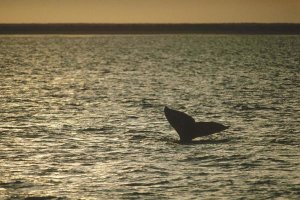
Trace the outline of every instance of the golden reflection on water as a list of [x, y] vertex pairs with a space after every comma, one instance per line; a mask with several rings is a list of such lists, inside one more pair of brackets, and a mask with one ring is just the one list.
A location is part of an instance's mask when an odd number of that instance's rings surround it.
[[[64, 199], [89, 198], [153, 198], [158, 199], [176, 196], [187, 199], [202, 197], [207, 200], [212, 196], [216, 198], [283, 198], [292, 199], [298, 196], [299, 162], [297, 148], [299, 136], [296, 132], [299, 128], [298, 118], [299, 102], [297, 95], [297, 81], [299, 77], [297, 65], [300, 39], [296, 36], [269, 36], [151, 35], [122, 36], [99, 36], [65, 37], [53, 36], [0, 38], [0, 55], [7, 55], [0, 59], [0, 77], [1, 81], [0, 106], [1, 113], [0, 134], [0, 198], [51, 197]], [[222, 134], [207, 138], [201, 138], [190, 145], [179, 145], [177, 133], [168, 125], [162, 110], [165, 105], [187, 112], [195, 117], [197, 121], [215, 121], [230, 125], [230, 129]]]

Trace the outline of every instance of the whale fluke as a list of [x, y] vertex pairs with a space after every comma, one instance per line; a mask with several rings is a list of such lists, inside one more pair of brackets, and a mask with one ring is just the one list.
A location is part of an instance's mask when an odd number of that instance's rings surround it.
[[195, 138], [212, 134], [220, 132], [228, 128], [229, 128], [229, 126], [225, 126], [221, 124], [214, 122], [195, 122], [195, 120], [190, 116], [185, 113], [171, 109], [166, 106], [165, 105], [164, 111], [166, 118], [171, 125], [177, 132], [179, 134], [180, 140], [183, 143], [190, 142]]

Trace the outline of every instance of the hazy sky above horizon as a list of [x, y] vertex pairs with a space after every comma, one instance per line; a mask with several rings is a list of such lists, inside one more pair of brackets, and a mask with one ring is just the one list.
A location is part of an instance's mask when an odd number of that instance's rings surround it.
[[300, 0], [0, 0], [0, 23], [228, 23], [232, 22], [236, 23], [240, 22], [287, 23], [300, 23]]

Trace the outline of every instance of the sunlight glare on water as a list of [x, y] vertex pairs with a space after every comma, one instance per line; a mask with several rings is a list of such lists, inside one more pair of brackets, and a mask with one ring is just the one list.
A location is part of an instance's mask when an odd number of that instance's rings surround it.
[[[21, 199], [33, 197], [44, 199], [102, 199], [106, 198], [121, 199], [243, 199], [298, 199], [300, 195], [299, 116], [300, 64], [300, 36], [288, 36], [186, 35], [103, 35], [99, 36], [0, 36], [0, 43], [0, 121], [0, 197], [6, 199]], [[189, 114], [199, 121], [213, 121], [231, 126], [228, 130], [210, 137], [198, 138], [194, 144], [179, 145], [177, 134], [164, 117], [163, 109], [165, 105]]]

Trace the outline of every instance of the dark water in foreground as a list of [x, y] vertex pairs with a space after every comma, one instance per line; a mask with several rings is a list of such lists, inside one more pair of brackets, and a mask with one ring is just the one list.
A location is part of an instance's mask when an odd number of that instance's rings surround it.
[[[0, 36], [0, 199], [19, 199], [33, 197], [44, 199], [246, 199], [300, 199], [300, 137], [299, 133], [300, 99], [300, 36], [241, 36], [187, 35], [141, 35], [127, 36]], [[191, 145], [177, 144], [178, 136], [165, 120], [163, 113], [164, 104], [188, 113], [198, 121], [216, 121], [232, 127], [222, 134], [201, 138]]]

